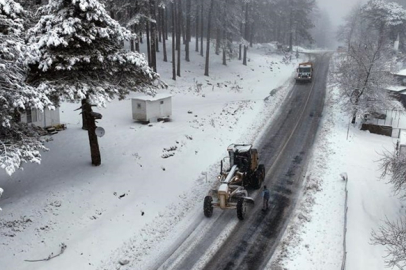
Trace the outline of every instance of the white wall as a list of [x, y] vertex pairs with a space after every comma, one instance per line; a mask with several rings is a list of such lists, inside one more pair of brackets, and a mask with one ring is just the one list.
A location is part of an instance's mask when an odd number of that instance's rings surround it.
[[[60, 124], [60, 118], [59, 107], [54, 110], [44, 109], [43, 111], [32, 109], [32, 114], [31, 112], [32, 117], [32, 121], [31, 123], [35, 125], [40, 127], [44, 127], [56, 125]], [[21, 122], [26, 123], [27, 123], [27, 114], [21, 114]]]
[[[172, 106], [171, 97], [164, 98], [155, 100], [148, 100], [132, 99], [132, 112], [134, 120], [145, 121], [156, 120], [156, 118], [161, 118], [170, 117], [172, 113]], [[138, 106], [139, 103], [141, 107]]]

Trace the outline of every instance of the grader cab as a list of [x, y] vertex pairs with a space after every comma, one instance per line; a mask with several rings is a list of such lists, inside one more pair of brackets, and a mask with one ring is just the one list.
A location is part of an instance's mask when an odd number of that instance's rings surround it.
[[211, 217], [213, 212], [213, 208], [230, 209], [237, 209], [237, 215], [240, 220], [244, 220], [247, 208], [247, 203], [254, 203], [254, 200], [249, 196], [246, 187], [256, 189], [260, 188], [265, 176], [265, 169], [264, 165], [259, 163], [258, 151], [249, 144], [231, 144], [227, 149], [229, 156], [226, 158], [229, 162], [229, 167], [224, 170], [225, 164], [224, 160], [221, 163], [221, 168], [219, 178], [219, 184], [217, 188], [213, 190], [211, 190], [204, 200], [204, 213], [206, 217]]

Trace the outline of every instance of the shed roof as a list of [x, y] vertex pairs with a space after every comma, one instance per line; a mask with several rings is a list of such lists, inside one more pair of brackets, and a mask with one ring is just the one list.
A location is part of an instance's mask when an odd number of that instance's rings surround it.
[[403, 69], [401, 70], [396, 73], [394, 73], [394, 75], [401, 76], [406, 76], [406, 69]]
[[173, 96], [170, 94], [156, 94], [155, 96], [147, 95], [143, 95], [134, 97], [131, 99], [146, 101], [153, 101], [165, 99]]
[[406, 86], [392, 85], [394, 86], [390, 86], [386, 87], [386, 91], [387, 90], [395, 92], [402, 92], [406, 90]]

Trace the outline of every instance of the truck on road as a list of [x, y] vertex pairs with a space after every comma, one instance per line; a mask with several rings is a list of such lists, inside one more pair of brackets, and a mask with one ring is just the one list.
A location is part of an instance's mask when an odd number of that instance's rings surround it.
[[304, 63], [299, 63], [299, 65], [297, 69], [297, 73], [295, 78], [296, 80], [296, 82], [310, 82], [312, 81], [313, 73], [313, 63], [311, 62], [302, 62]]

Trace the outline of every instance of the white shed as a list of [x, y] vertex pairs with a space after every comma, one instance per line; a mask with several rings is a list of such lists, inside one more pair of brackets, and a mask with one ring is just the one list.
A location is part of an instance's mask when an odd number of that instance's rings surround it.
[[36, 109], [27, 110], [25, 114], [21, 114], [21, 122], [26, 123], [30, 123], [32, 124], [43, 128], [51, 126], [59, 125], [60, 123], [60, 118], [59, 107], [54, 110], [50, 110], [46, 108], [43, 111]]
[[157, 121], [158, 119], [162, 119], [169, 118], [172, 114], [172, 95], [168, 94], [158, 94], [154, 96], [140, 96], [132, 98], [132, 114], [134, 120], [150, 122], [148, 121]]

